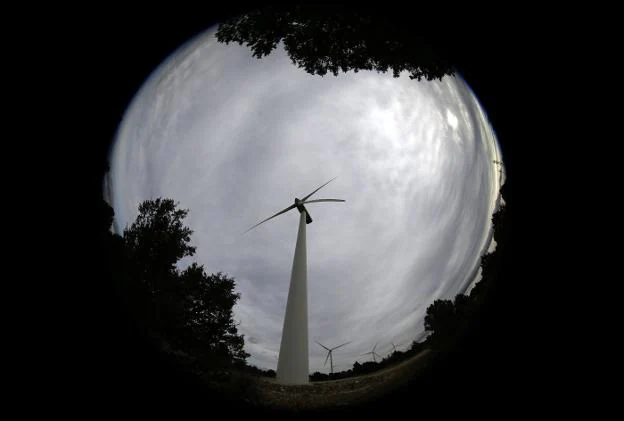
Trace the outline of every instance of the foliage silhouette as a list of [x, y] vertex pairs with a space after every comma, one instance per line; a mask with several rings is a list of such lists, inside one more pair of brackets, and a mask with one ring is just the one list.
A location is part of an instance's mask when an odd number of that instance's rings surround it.
[[453, 75], [455, 71], [450, 61], [439, 52], [433, 52], [432, 43], [414, 35], [411, 23], [397, 24], [397, 19], [384, 19], [375, 8], [360, 7], [356, 8], [337, 5], [330, 7], [326, 5], [297, 4], [293, 5], [271, 5], [249, 11], [220, 23], [216, 35], [219, 42], [225, 43], [236, 42], [251, 47], [254, 57], [261, 58], [269, 54], [282, 42], [293, 63], [311, 74], [324, 75], [330, 72], [336, 75], [341, 71], [374, 70], [378, 72], [392, 71], [394, 77], [398, 77], [402, 71], [408, 71], [410, 79], [441, 79], [446, 75]]
[[[235, 280], [222, 273], [207, 275], [201, 265], [193, 263], [181, 271], [175, 266], [182, 258], [194, 255], [196, 249], [190, 243], [192, 231], [182, 223], [189, 211], [181, 208], [171, 199], [158, 198], [142, 202], [139, 206], [139, 214], [135, 222], [123, 231], [123, 237], [109, 232], [107, 236], [113, 277], [134, 319], [149, 335], [161, 343], [165, 351], [175, 356], [177, 361], [186, 363], [195, 370], [203, 371], [243, 364], [248, 354], [243, 351], [244, 337], [238, 333], [233, 317], [232, 308], [241, 296], [234, 292]], [[112, 223], [111, 212], [103, 212], [108, 223]]]
[[502, 256], [504, 256], [508, 225], [504, 223], [507, 210], [506, 206], [501, 206], [492, 216], [494, 239], [497, 243], [497, 247], [494, 252], [483, 255], [481, 259], [482, 279], [474, 286], [469, 295], [458, 294], [453, 301], [449, 300], [436, 300], [427, 308], [425, 320], [425, 330], [431, 332], [426, 342], [436, 351], [448, 351], [457, 346], [460, 341], [474, 329], [479, 320], [480, 310], [483, 305], [489, 289], [493, 287], [503, 264]]
[[235, 281], [222, 273], [206, 275], [203, 266], [193, 263], [180, 274], [181, 288], [185, 295], [185, 324], [186, 344], [192, 350], [192, 354], [202, 359], [216, 359], [220, 361], [227, 361], [231, 359], [233, 363], [244, 361], [248, 354], [243, 351], [244, 341], [242, 335], [238, 335], [232, 312], [232, 308], [240, 297], [239, 293], [234, 293]]
[[135, 274], [141, 282], [145, 284], [153, 295], [160, 295], [166, 293], [171, 289], [175, 290], [178, 282], [175, 264], [184, 257], [194, 255], [195, 249], [190, 243], [191, 230], [183, 225], [183, 219], [188, 215], [188, 210], [176, 209], [176, 205], [172, 199], [159, 199], [145, 201], [139, 205], [139, 215], [130, 228], [126, 228], [123, 233], [124, 243], [136, 270]]

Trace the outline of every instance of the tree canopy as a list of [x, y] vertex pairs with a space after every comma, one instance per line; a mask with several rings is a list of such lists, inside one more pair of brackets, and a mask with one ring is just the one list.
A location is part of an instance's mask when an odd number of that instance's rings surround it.
[[245, 44], [251, 48], [254, 57], [261, 58], [270, 54], [281, 41], [293, 63], [311, 74], [324, 75], [330, 72], [336, 75], [341, 71], [374, 70], [378, 72], [392, 71], [394, 77], [398, 77], [402, 71], [408, 71], [410, 79], [441, 79], [446, 75], [452, 75], [456, 72], [449, 59], [433, 48], [431, 41], [414, 35], [411, 22], [401, 25], [394, 19], [385, 19], [373, 8], [360, 7], [356, 9], [333, 5], [288, 4], [290, 5], [270, 5], [235, 16], [219, 24], [216, 35], [219, 42]]
[[[220, 272], [209, 276], [202, 265], [192, 263], [182, 271], [175, 266], [182, 258], [194, 255], [196, 248], [191, 245], [192, 230], [184, 225], [184, 219], [188, 214], [188, 209], [180, 209], [172, 199], [158, 198], [142, 202], [138, 207], [139, 215], [133, 224], [120, 236], [110, 233], [109, 243], [111, 250], [112, 275], [126, 297], [132, 313], [150, 334], [167, 344], [166, 348], [186, 356], [200, 368], [211, 368], [243, 363], [248, 355], [243, 349], [244, 337], [239, 334], [233, 318], [233, 307], [241, 296], [235, 292], [235, 279]], [[112, 212], [103, 212], [110, 227]]]
[[159, 198], [154, 200], [144, 201], [139, 206], [139, 215], [131, 227], [124, 230], [123, 237], [125, 247], [133, 264], [135, 271], [134, 275], [142, 282], [148, 286], [152, 294], [166, 293], [171, 288], [177, 288], [178, 278], [175, 265], [183, 257], [195, 255], [195, 248], [190, 243], [191, 230], [183, 225], [183, 219], [188, 215], [188, 210], [177, 209], [173, 200]]

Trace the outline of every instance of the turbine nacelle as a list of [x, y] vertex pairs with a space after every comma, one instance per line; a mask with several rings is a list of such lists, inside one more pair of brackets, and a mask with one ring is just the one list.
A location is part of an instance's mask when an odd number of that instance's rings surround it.
[[320, 202], [345, 202], [345, 200], [339, 199], [322, 199], [308, 200], [311, 196], [319, 190], [330, 182], [336, 178], [330, 180], [303, 198], [304, 199], [295, 198], [294, 204], [288, 207], [268, 218], [255, 225], [248, 229], [245, 233], [265, 222], [282, 214], [292, 209], [296, 208], [300, 213], [305, 212], [306, 214], [306, 224], [309, 224], [313, 221], [308, 211], [305, 207], [304, 204]]
[[300, 213], [306, 212], [306, 224], [310, 224], [313, 221], [309, 213], [305, 207], [304, 205], [304, 201], [299, 199], [300, 198], [295, 198], [295, 206]]

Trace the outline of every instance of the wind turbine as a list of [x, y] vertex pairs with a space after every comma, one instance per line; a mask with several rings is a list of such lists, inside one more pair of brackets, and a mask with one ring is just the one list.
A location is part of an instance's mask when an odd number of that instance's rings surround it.
[[404, 344], [395, 345], [392, 341], [391, 343], [393, 347], [393, 352], [397, 352], [397, 347], [401, 346]]
[[338, 346], [331, 348], [329, 348], [320, 343], [316, 341], [315, 340], [316, 343], [328, 351], [328, 352], [324, 365], [325, 366], [327, 362], [327, 359], [330, 359], [330, 366], [331, 370], [330, 373], [333, 374], [333, 350], [337, 349], [341, 347], [350, 343], [350, 341], [342, 344]]
[[500, 173], [499, 179], [502, 180], [503, 170], [504, 168], [503, 163], [502, 161], [494, 160], [493, 159], [493, 163], [497, 164], [499, 167], [499, 175]]
[[285, 314], [276, 375], [276, 381], [281, 384], [305, 384], [309, 382], [308, 328], [307, 290], [306, 225], [312, 223], [312, 218], [304, 205], [309, 203], [328, 202], [345, 202], [345, 200], [337, 199], [323, 199], [307, 200], [316, 192], [335, 179], [335, 177], [301, 199], [295, 198], [294, 204], [282, 210], [248, 229], [245, 233], [265, 222], [291, 210], [295, 208], [300, 212], [299, 224]]
[[378, 343], [376, 343], [371, 352], [368, 352], [360, 355], [360, 356], [367, 355], [371, 354], [373, 358], [373, 362], [376, 362], [375, 356], [382, 358], [380, 355], [375, 352], [376, 347]]

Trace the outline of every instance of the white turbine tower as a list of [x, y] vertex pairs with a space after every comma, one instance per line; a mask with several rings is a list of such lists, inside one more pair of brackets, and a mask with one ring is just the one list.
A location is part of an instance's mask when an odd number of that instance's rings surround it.
[[311, 196], [334, 179], [325, 183], [302, 199], [295, 198], [294, 204], [251, 227], [246, 232], [269, 220], [278, 216], [296, 207], [300, 213], [300, 218], [286, 309], [276, 375], [277, 382], [281, 384], [304, 384], [309, 382], [308, 327], [307, 292], [306, 224], [311, 224], [312, 220], [304, 204], [320, 202], [345, 202], [345, 200], [337, 199], [324, 199], [308, 200]]

